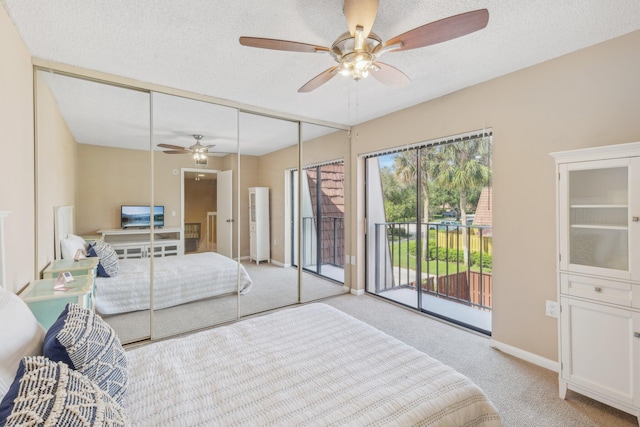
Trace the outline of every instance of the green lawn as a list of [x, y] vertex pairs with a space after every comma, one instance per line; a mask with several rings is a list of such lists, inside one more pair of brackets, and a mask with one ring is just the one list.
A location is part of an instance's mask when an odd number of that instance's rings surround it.
[[[408, 241], [403, 239], [399, 242], [392, 242], [393, 254], [393, 260], [394, 266], [398, 266], [403, 268], [416, 269], [416, 256], [408, 253], [408, 249], [410, 242], [412, 247], [415, 245], [415, 241]], [[439, 275], [451, 274], [467, 270], [467, 265], [463, 262], [448, 262], [435, 260], [427, 261], [423, 260], [421, 267], [423, 273], [436, 274], [436, 270]], [[471, 266], [471, 271], [481, 271], [478, 265]], [[490, 269], [484, 268], [483, 273], [491, 273]]]

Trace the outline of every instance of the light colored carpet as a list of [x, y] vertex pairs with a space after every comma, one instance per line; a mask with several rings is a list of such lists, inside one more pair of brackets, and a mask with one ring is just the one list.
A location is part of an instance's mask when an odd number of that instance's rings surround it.
[[[163, 338], [235, 320], [239, 317], [255, 314], [298, 303], [297, 269], [293, 268], [284, 268], [265, 263], [258, 265], [247, 261], [242, 263], [253, 281], [253, 287], [249, 293], [238, 298], [234, 295], [203, 300], [155, 311], [153, 315], [153, 339]], [[151, 324], [150, 312], [146, 310], [104, 317], [106, 321], [114, 328], [123, 343], [129, 343], [150, 338]], [[302, 279], [301, 292], [301, 302], [307, 302], [340, 294], [345, 292], [342, 285], [305, 272]]]
[[408, 309], [384, 301], [377, 297], [366, 295], [362, 296], [344, 295], [322, 301], [356, 317], [447, 364], [470, 378], [484, 390], [497, 408], [505, 426], [521, 426], [526, 427], [537, 426], [604, 426], [609, 427], [638, 426], [637, 418], [568, 390], [566, 401], [558, 398], [558, 377], [556, 373], [521, 360], [489, 347], [489, 338], [455, 327]]

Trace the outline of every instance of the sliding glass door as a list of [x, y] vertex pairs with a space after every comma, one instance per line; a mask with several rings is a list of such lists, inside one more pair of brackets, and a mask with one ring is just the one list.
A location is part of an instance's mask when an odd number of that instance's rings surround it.
[[491, 134], [479, 133], [416, 146], [398, 151], [371, 155], [366, 158], [367, 274], [367, 291], [419, 310], [424, 311], [486, 333], [491, 331], [492, 258], [491, 163]]

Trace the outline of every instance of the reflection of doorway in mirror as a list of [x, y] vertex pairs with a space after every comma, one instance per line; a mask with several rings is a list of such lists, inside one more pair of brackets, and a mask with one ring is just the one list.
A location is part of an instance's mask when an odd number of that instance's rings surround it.
[[183, 184], [183, 206], [184, 242], [185, 254], [210, 251], [215, 252], [217, 248], [216, 231], [212, 224], [211, 217], [216, 215], [217, 207], [217, 171], [199, 169], [193, 170], [185, 169], [182, 174]]

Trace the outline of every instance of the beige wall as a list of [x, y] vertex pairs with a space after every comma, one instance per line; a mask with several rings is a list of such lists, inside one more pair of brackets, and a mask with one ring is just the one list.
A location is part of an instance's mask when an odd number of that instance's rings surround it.
[[30, 55], [4, 9], [0, 8], [0, 153], [0, 211], [10, 211], [9, 217], [5, 218], [6, 280], [6, 288], [15, 292], [29, 283], [35, 276], [35, 245], [34, 160], [33, 95], [33, 76]]
[[150, 204], [150, 159], [148, 151], [123, 149], [82, 144], [78, 144], [77, 150], [78, 154], [77, 163], [78, 176], [76, 194], [76, 233], [82, 235], [94, 235], [98, 229], [120, 228], [120, 208], [122, 204]]
[[37, 229], [36, 234], [38, 238], [36, 265], [38, 272], [42, 271], [55, 259], [54, 236], [54, 208], [58, 206], [74, 205], [76, 198], [76, 143], [62, 115], [52, 94], [43, 78], [42, 73], [38, 73], [36, 78], [37, 84], [36, 88], [38, 101], [36, 113], [37, 117], [37, 158], [36, 167]]
[[260, 157], [259, 160], [259, 176], [258, 178], [259, 186], [269, 187], [270, 211], [270, 229], [271, 245], [270, 254], [272, 261], [281, 264], [289, 264], [291, 260], [285, 255], [285, 236], [290, 235], [285, 233], [286, 227], [291, 226], [285, 223], [285, 171], [292, 169], [297, 167], [298, 159], [298, 146], [294, 145]]
[[[76, 206], [76, 232], [85, 235], [91, 235], [101, 228], [120, 228], [120, 205], [125, 204], [150, 204], [150, 159], [148, 151], [106, 147], [78, 143], [78, 172]], [[192, 157], [185, 155], [168, 155], [155, 150], [154, 155], [154, 205], [165, 205], [165, 227], [179, 227], [181, 223], [180, 211], [181, 168], [194, 168]], [[222, 169], [223, 159], [218, 157], [211, 157], [207, 167], [201, 169]]]
[[[359, 137], [353, 137], [352, 148], [354, 165], [358, 160], [356, 155], [387, 147], [398, 146], [489, 127], [493, 129], [494, 249], [493, 265], [494, 287], [493, 339], [552, 360], [557, 360], [557, 320], [545, 316], [545, 300], [556, 300], [555, 179], [554, 162], [549, 153], [555, 151], [636, 141], [640, 141], [640, 53], [640, 31], [626, 36], [496, 79], [364, 124], [359, 127]], [[360, 231], [351, 235], [353, 247], [362, 241], [362, 180], [355, 181], [361, 170], [352, 172], [352, 192], [358, 191], [358, 212], [352, 211], [352, 219]], [[358, 287], [363, 288], [363, 266], [359, 264]], [[358, 255], [363, 260], [363, 247], [360, 243]]]
[[[154, 201], [156, 205], [165, 205], [165, 226], [172, 227], [178, 227], [182, 224], [180, 215], [181, 209], [180, 203], [181, 179], [180, 169], [184, 168], [195, 168], [194, 162], [191, 156], [187, 155], [171, 155], [163, 153], [159, 151], [154, 151]], [[216, 170], [224, 170], [222, 157], [209, 157], [207, 166], [200, 166], [201, 169]], [[172, 217], [172, 212], [176, 212], [176, 216]]]
[[[94, 235], [99, 228], [120, 228], [120, 205], [125, 204], [141, 204], [150, 203], [150, 184], [149, 180], [150, 162], [148, 151], [106, 147], [78, 143], [78, 172], [76, 206], [76, 233], [83, 235]], [[165, 206], [165, 227], [178, 227], [182, 224], [180, 214], [181, 168], [195, 168], [190, 156], [170, 155], [154, 151], [154, 204]], [[248, 224], [248, 188], [261, 185], [258, 179], [258, 156], [240, 156], [241, 172], [238, 184], [238, 155], [228, 155], [224, 157], [210, 157], [208, 166], [201, 169], [224, 170], [233, 170], [233, 195], [240, 188], [240, 216], [238, 217], [237, 202], [233, 200], [233, 216], [240, 219], [234, 223], [234, 235], [236, 237], [238, 223]], [[240, 257], [249, 257], [249, 238], [247, 230], [241, 229], [240, 240]], [[238, 240], [234, 237], [233, 248], [235, 254]], [[176, 216], [171, 215], [175, 210]]]

